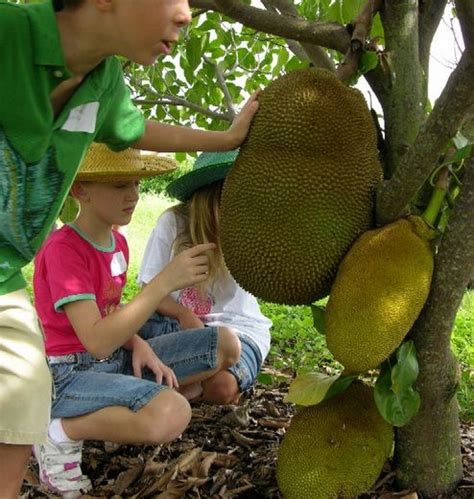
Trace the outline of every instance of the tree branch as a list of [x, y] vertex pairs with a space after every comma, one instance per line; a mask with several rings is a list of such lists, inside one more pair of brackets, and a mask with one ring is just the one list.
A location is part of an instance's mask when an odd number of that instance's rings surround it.
[[[290, 39], [285, 39], [289, 49], [292, 53], [302, 61], [310, 60], [309, 56], [302, 47], [300, 43]], [[286, 0], [261, 0], [265, 8], [269, 11], [274, 13], [278, 13], [277, 8], [281, 9], [281, 4], [287, 4]], [[291, 7], [287, 10], [279, 10], [283, 13], [289, 15], [296, 15]], [[288, 4], [291, 4], [291, 0], [288, 0]]]
[[400, 164], [397, 170], [391, 179], [383, 184], [377, 198], [377, 219], [380, 224], [384, 224], [395, 219], [401, 215], [423, 184], [438, 161], [440, 155], [448, 142], [456, 133], [468, 117], [474, 105], [473, 77], [474, 69], [474, 55], [465, 50], [457, 67], [451, 74], [445, 87], [426, 122], [425, 126], [421, 129], [409, 153]]
[[[410, 334], [415, 343], [419, 367], [419, 374], [415, 387], [421, 397], [421, 405], [418, 413], [409, 424], [396, 430], [396, 445], [395, 460], [400, 488], [410, 487], [423, 493], [423, 497], [450, 497], [463, 475], [460, 445], [458, 407], [455, 395], [459, 379], [457, 364], [450, 349], [450, 339], [456, 314], [466, 289], [467, 284], [474, 269], [474, 184], [474, 157], [467, 164], [460, 195], [456, 201], [435, 259], [434, 272], [428, 299]], [[434, 480], [435, 469], [442, 471]], [[429, 418], [430, 424], [425, 424]]]
[[420, 63], [426, 75], [428, 74], [430, 49], [432, 41], [438, 27], [446, 6], [448, 0], [426, 0], [420, 2], [419, 11], [419, 55]]
[[[462, 181], [461, 191], [455, 202], [453, 210], [449, 217], [448, 225], [436, 256], [436, 266], [437, 270], [434, 275], [433, 288], [442, 289], [446, 287], [447, 283], [451, 282], [456, 289], [455, 294], [451, 293], [449, 302], [450, 310], [449, 316], [453, 322], [466, 288], [474, 271], [474, 152], [466, 163], [465, 170]], [[449, 346], [449, 337], [445, 345]]]
[[387, 104], [387, 100], [389, 95], [390, 79], [390, 75], [385, 72], [380, 61], [380, 55], [379, 58], [379, 64], [372, 70], [364, 74], [365, 79], [377, 97], [383, 109]]
[[224, 120], [222, 121], [230, 122], [229, 116], [226, 114], [212, 111], [206, 108], [204, 108], [185, 99], [170, 95], [160, 96], [155, 99], [151, 99], [135, 98], [131, 100], [136, 104], [153, 105], [157, 106], [160, 105], [171, 105], [185, 107], [199, 113], [214, 119]]
[[220, 12], [250, 28], [285, 38], [333, 49], [343, 53], [347, 51], [350, 41], [350, 35], [344, 27], [336, 23], [310, 22], [301, 18], [270, 12], [240, 3], [238, 0], [190, 0], [190, 6], [198, 8], [204, 8]]
[[[335, 65], [322, 48], [313, 44], [305, 43], [300, 43], [290, 39], [286, 39], [289, 48], [301, 61], [308, 60], [316, 67], [324, 68], [334, 72], [335, 70]], [[262, 0], [262, 4], [270, 11], [275, 12], [279, 11], [282, 14], [297, 17], [301, 19], [295, 6], [292, 0]]]
[[414, 142], [424, 117], [424, 108], [422, 76], [419, 63], [418, 32], [418, 0], [408, 0], [401, 2], [385, 2], [384, 8], [381, 13], [384, 26], [386, 42], [387, 68], [390, 73], [391, 88], [384, 103], [385, 133], [385, 139], [387, 144], [386, 165], [386, 176], [390, 178], [408, 153]]
[[382, 0], [366, 0], [365, 4], [352, 24], [354, 29], [352, 33], [350, 46], [341, 64], [337, 69], [336, 73], [341, 80], [345, 80], [357, 72], [361, 56], [371, 29], [373, 18], [377, 12], [381, 9], [382, 4]]
[[204, 56], [203, 58], [205, 62], [211, 65], [214, 69], [219, 87], [223, 92], [226, 105], [227, 109], [227, 120], [231, 122], [233, 121], [236, 115], [235, 109], [233, 104], [233, 100], [231, 96], [225, 80], [224, 75], [221, 69], [217, 63], [215, 63], [208, 58]]
[[470, 0], [455, 0], [455, 4], [457, 13], [461, 28], [466, 49], [470, 51], [474, 51], [474, 3]]

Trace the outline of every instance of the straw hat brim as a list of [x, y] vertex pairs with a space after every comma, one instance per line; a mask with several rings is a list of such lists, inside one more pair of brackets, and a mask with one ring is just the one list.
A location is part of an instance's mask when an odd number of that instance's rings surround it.
[[113, 151], [103, 144], [93, 144], [90, 148], [84, 159], [76, 176], [76, 180], [83, 181], [88, 181], [109, 182], [118, 179], [138, 179], [166, 174], [177, 168], [177, 162], [170, 158], [153, 153], [140, 153], [140, 151], [133, 149], [128, 149], [118, 152]]
[[147, 166], [148, 161], [144, 160], [145, 168], [132, 171], [125, 171], [118, 169], [116, 170], [110, 169], [105, 172], [78, 172], [75, 180], [84, 181], [108, 182], [120, 179], [138, 178], [139, 179], [162, 175], [174, 171], [177, 167], [177, 163], [173, 160], [169, 158], [160, 158], [150, 162], [154, 164]]
[[226, 163], [216, 165], [211, 165], [194, 170], [187, 173], [169, 184], [166, 189], [167, 193], [171, 196], [183, 202], [189, 199], [195, 191], [214, 182], [225, 179], [233, 164]]

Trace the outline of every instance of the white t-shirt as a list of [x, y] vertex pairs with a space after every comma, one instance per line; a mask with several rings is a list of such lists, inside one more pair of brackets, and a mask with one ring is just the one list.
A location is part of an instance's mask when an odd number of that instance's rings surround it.
[[[198, 314], [203, 323], [208, 326], [227, 326], [232, 328], [240, 334], [251, 338], [259, 348], [263, 361], [266, 357], [270, 348], [270, 329], [272, 322], [260, 312], [260, 308], [255, 297], [241, 288], [231, 276], [230, 278], [215, 283], [209, 292], [209, 305], [204, 314]], [[159, 218], [148, 240], [137, 281], [142, 286], [146, 284], [166, 266], [172, 258], [172, 247], [178, 233], [182, 230], [183, 220], [172, 211], [165, 211]], [[172, 298], [186, 306], [186, 302], [193, 290], [188, 288], [171, 294]]]

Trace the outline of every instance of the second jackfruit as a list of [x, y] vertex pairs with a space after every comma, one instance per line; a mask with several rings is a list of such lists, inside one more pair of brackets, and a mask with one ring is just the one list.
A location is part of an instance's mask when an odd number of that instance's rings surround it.
[[410, 216], [407, 218], [398, 220], [379, 229], [367, 231], [355, 242], [339, 267], [326, 309], [325, 321], [327, 346], [334, 356], [349, 372], [360, 373], [377, 367], [397, 348], [410, 329], [420, 312], [428, 296], [433, 270], [433, 254], [429, 240], [433, 238], [435, 233], [420, 216]]

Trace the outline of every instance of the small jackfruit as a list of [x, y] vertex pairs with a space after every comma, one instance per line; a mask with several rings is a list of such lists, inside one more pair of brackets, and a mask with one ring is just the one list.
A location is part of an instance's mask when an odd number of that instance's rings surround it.
[[280, 490], [285, 499], [343, 499], [354, 498], [367, 491], [377, 478], [391, 452], [393, 440], [393, 429], [380, 415], [375, 405], [373, 397], [373, 389], [360, 383], [355, 383], [340, 395], [316, 405], [300, 409], [293, 418], [279, 449], [277, 461], [277, 479]]
[[360, 373], [377, 367], [397, 348], [410, 329], [420, 312], [427, 298], [430, 288], [433, 269], [433, 254], [429, 241], [436, 235], [420, 216], [409, 216], [378, 229], [367, 231], [354, 244], [340, 265], [326, 309], [325, 321], [327, 346], [334, 356], [345, 368], [347, 372]]
[[233, 167], [226, 178], [222, 195], [221, 240], [226, 264], [234, 277], [244, 289], [267, 301], [289, 304], [306, 304], [327, 295], [341, 260], [356, 238], [363, 232], [373, 226], [373, 203], [374, 191], [382, 176], [378, 156], [376, 134], [370, 113], [361, 92], [345, 86], [332, 72], [319, 69], [306, 69], [292, 72], [272, 82], [259, 96], [259, 108]]

